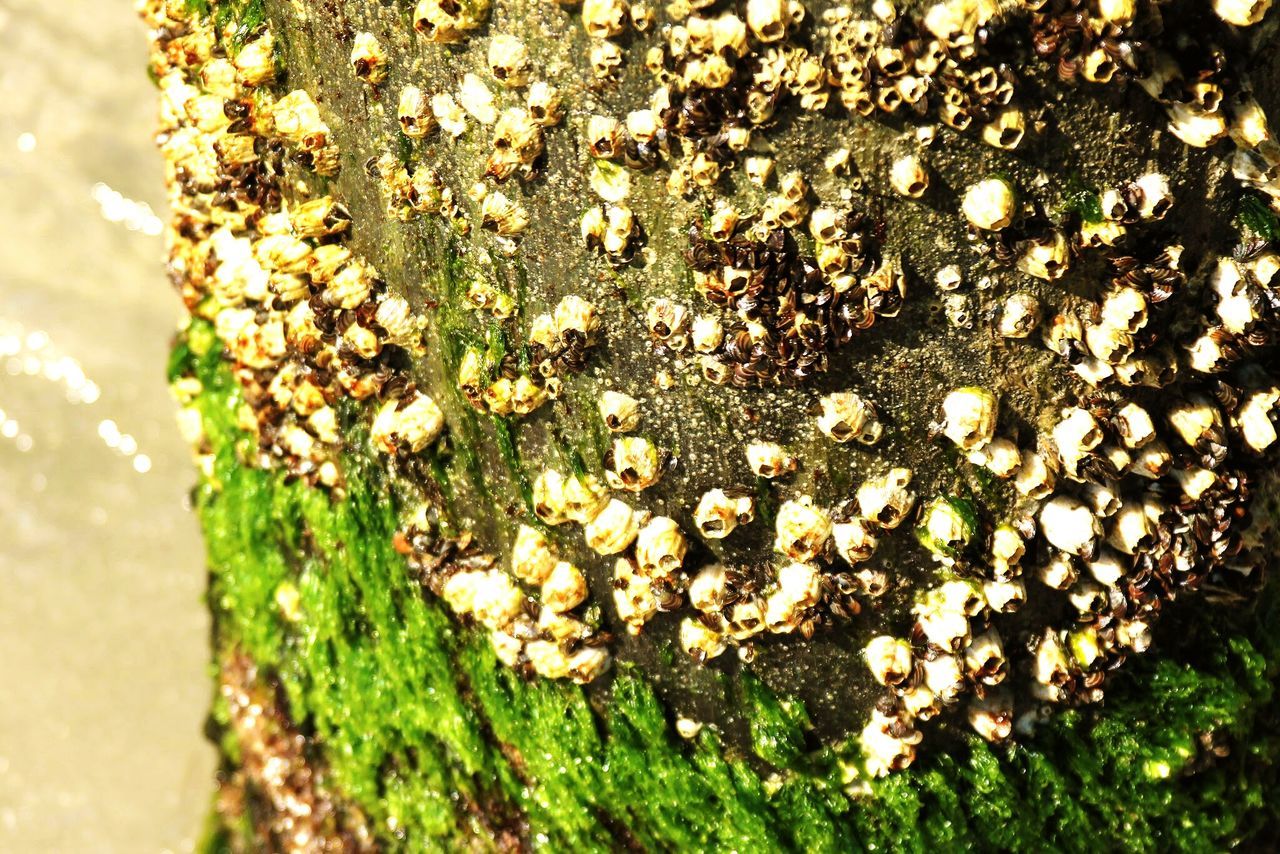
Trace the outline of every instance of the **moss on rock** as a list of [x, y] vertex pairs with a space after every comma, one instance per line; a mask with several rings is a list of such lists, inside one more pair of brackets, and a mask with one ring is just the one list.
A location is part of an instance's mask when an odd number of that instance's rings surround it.
[[[1274, 589], [1255, 607], [1193, 621], [1168, 620], [1161, 654], [1136, 662], [1108, 694], [1106, 707], [1058, 714], [1008, 748], [993, 747], [954, 729], [952, 750], [929, 748], [915, 766], [851, 797], [844, 791], [842, 748], [816, 748], [801, 704], [777, 696], [749, 674], [737, 678], [724, 691], [751, 732], [751, 752], [727, 750], [711, 726], [685, 741], [645, 678], [623, 666], [599, 695], [568, 684], [526, 680], [498, 664], [483, 632], [458, 626], [421, 588], [391, 544], [397, 525], [396, 493], [381, 471], [355, 452], [345, 457], [349, 494], [342, 500], [240, 462], [248, 438], [236, 428], [237, 388], [206, 327], [197, 321], [175, 348], [173, 373], [198, 377], [205, 389], [197, 401], [215, 462], [195, 493], [207, 540], [218, 659], [244, 654], [279, 684], [292, 723], [310, 739], [309, 760], [326, 769], [336, 796], [360, 808], [385, 848], [415, 850], [453, 849], [461, 845], [570, 849], [808, 850], [1214, 850], [1275, 839], [1280, 808], [1274, 797], [1280, 748], [1273, 682], [1280, 664]], [[237, 848], [247, 823], [224, 812], [206, 835], [206, 850]], [[282, 584], [293, 584], [300, 593], [297, 614], [283, 614], [276, 595]], [[221, 739], [232, 764], [235, 739]], [[225, 708], [214, 715], [226, 736]]]

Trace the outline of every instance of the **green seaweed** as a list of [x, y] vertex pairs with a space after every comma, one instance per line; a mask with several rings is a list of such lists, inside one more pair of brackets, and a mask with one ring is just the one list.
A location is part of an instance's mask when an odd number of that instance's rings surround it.
[[229, 27], [231, 30], [231, 49], [237, 51], [263, 28], [266, 22], [266, 10], [264, 0], [183, 0], [183, 7], [187, 14], [196, 15], [202, 18], [211, 18], [217, 38], [221, 39]]
[[518, 445], [515, 439], [513, 425], [510, 419], [493, 415], [493, 420], [499, 453], [518, 487], [530, 519], [535, 519], [532, 485], [527, 472], [521, 462]]
[[[1274, 624], [1277, 596], [1271, 591], [1257, 610], [1221, 612], [1165, 639], [1162, 653], [1143, 657], [1109, 689], [1106, 708], [1062, 712], [1011, 747], [993, 747], [968, 736], [947, 750], [929, 743], [912, 769], [875, 782], [859, 797], [844, 794], [835, 753], [810, 744], [803, 706], [776, 696], [748, 673], [737, 677], [736, 710], [751, 731], [752, 763], [728, 750], [711, 728], [690, 743], [674, 735], [667, 710], [638, 670], [621, 663], [597, 704], [578, 686], [524, 678], [499, 665], [484, 633], [458, 625], [417, 583], [391, 545], [400, 510], [379, 466], [355, 451], [344, 456], [348, 493], [341, 501], [276, 472], [250, 468], [241, 461], [245, 438], [234, 424], [238, 390], [216, 347], [195, 345], [209, 330], [198, 321], [174, 352], [174, 371], [199, 377], [205, 390], [197, 401], [215, 457], [213, 472], [194, 493], [206, 536], [217, 649], [242, 651], [279, 680], [294, 721], [309, 735], [310, 755], [326, 764], [337, 795], [360, 806], [388, 849], [454, 850], [498, 832], [514, 832], [549, 850], [812, 850], [816, 851], [1063, 850], [1205, 851], [1237, 846], [1277, 832], [1280, 804], [1274, 796], [1280, 747], [1273, 687], [1280, 655]], [[291, 624], [275, 608], [274, 591], [287, 580], [300, 590], [301, 618]], [[1207, 759], [1201, 745], [1209, 734], [1231, 746], [1229, 756]], [[206, 850], [216, 850], [245, 830], [232, 827], [211, 831]], [[235, 745], [223, 739], [221, 748], [231, 760]]]
[[1259, 238], [1272, 242], [1280, 240], [1280, 219], [1261, 196], [1253, 193], [1247, 193], [1241, 196], [1238, 206], [1236, 221], [1239, 228]]
[[756, 509], [765, 525], [772, 528], [776, 517], [776, 497], [773, 491], [772, 482], [767, 478], [757, 475], [755, 481]]
[[1063, 199], [1063, 206], [1065, 210], [1077, 214], [1081, 220], [1087, 223], [1097, 223], [1102, 222], [1104, 218], [1099, 194], [1096, 188], [1085, 184], [1078, 174], [1073, 173], [1068, 180]]

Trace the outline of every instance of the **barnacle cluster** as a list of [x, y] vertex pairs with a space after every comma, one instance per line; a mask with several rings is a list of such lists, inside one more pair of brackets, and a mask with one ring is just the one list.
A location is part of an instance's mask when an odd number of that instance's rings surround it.
[[694, 271], [696, 287], [713, 305], [734, 311], [737, 319], [723, 333], [717, 346], [709, 346], [702, 360], [704, 373], [719, 383], [743, 387], [777, 383], [791, 386], [827, 369], [831, 352], [851, 341], [857, 333], [870, 327], [879, 316], [892, 317], [900, 310], [906, 287], [903, 272], [892, 258], [879, 258], [872, 221], [867, 216], [824, 208], [814, 212], [809, 222], [816, 227], [817, 255], [805, 255], [790, 230], [780, 224], [762, 232], [763, 225], [734, 224], [720, 241], [692, 229], [686, 259]]
[[[861, 737], [869, 774], [876, 775], [910, 763], [918, 739], [916, 725], [969, 697], [967, 718], [979, 735], [995, 742], [1009, 737], [1018, 719], [1034, 720], [1041, 702], [1070, 705], [1100, 701], [1107, 675], [1129, 655], [1144, 652], [1151, 643], [1151, 627], [1164, 606], [1184, 591], [1208, 587], [1221, 596], [1244, 596], [1259, 583], [1265, 556], [1245, 535], [1251, 479], [1229, 448], [1257, 454], [1244, 418], [1223, 413], [1224, 401], [1189, 390], [1146, 406], [1125, 398], [1097, 395], [1085, 405], [1065, 408], [1033, 451], [998, 433], [999, 413], [996, 398], [983, 388], [964, 388], [949, 392], [941, 406], [939, 432], [977, 463], [1014, 482], [1021, 497], [1002, 518], [988, 517], [969, 499], [935, 496], [922, 511], [915, 535], [940, 563], [941, 584], [917, 595], [912, 629], [905, 637], [877, 636], [864, 654], [873, 676], [890, 690]], [[1023, 570], [1039, 584], [1061, 592], [1071, 618], [1035, 629], [1013, 619], [1029, 596]], [[1275, 385], [1252, 391], [1260, 445], [1274, 442]], [[1020, 698], [1002, 683], [1013, 671], [1031, 674], [1029, 697]], [[1029, 646], [1005, 646], [1000, 629], [1032, 638]], [[890, 724], [902, 737], [885, 737]]]
[[[468, 347], [463, 355], [458, 370], [458, 385], [469, 402], [479, 410], [503, 417], [528, 415], [548, 401], [560, 395], [563, 375], [582, 371], [589, 349], [600, 337], [600, 321], [594, 305], [580, 297], [568, 296], [561, 300], [552, 312], [534, 317], [523, 353], [508, 351], [503, 345], [496, 353], [493, 348]], [[472, 283], [467, 294], [468, 301], [477, 307], [485, 307], [498, 319], [505, 320], [511, 316], [511, 299], [486, 283]]]
[[682, 571], [689, 544], [682, 528], [670, 516], [657, 516], [611, 494], [611, 490], [638, 495], [661, 479], [665, 455], [646, 438], [627, 434], [639, 427], [639, 402], [618, 392], [606, 392], [599, 401], [600, 416], [615, 435], [604, 456], [604, 482], [588, 473], [565, 474], [553, 468], [544, 469], [533, 484], [533, 510], [546, 525], [561, 526], [571, 523], [581, 526], [584, 545], [594, 553], [614, 559], [613, 602], [618, 617], [631, 633], [639, 633], [656, 612], [680, 608], [687, 579]]
[[[170, 17], [172, 3], [145, 5], [146, 20], [160, 33], [151, 62], [161, 86], [160, 142], [174, 215], [168, 234], [170, 274], [192, 315], [209, 319], [234, 366], [244, 402], [240, 422], [258, 438], [260, 465], [283, 464], [290, 472], [331, 488], [342, 484], [336, 453], [344, 445], [336, 407], [339, 397], [384, 399], [372, 426], [374, 446], [389, 453], [420, 451], [443, 432], [443, 418], [429, 397], [415, 389], [397, 366], [400, 356], [421, 351], [421, 323], [404, 299], [385, 292], [376, 270], [345, 245], [351, 216], [328, 194], [286, 198], [283, 190], [290, 168], [321, 175], [336, 167], [337, 149], [313, 100], [301, 89], [275, 99], [266, 85], [275, 73], [270, 34], [262, 34], [231, 58], [207, 20]], [[199, 419], [185, 416], [187, 436], [200, 445]], [[192, 388], [177, 392], [189, 399]]]
[[[822, 627], [845, 622], [862, 612], [863, 602], [873, 602], [885, 594], [893, 584], [885, 570], [863, 565], [874, 556], [880, 535], [897, 527], [907, 518], [915, 504], [911, 471], [898, 468], [862, 483], [854, 498], [832, 509], [821, 505], [804, 493], [784, 502], [776, 511], [773, 546], [781, 563], [732, 564], [716, 563], [706, 565], [677, 586], [687, 591], [689, 605], [698, 613], [682, 620], [679, 637], [682, 648], [700, 662], [714, 659], [735, 645], [744, 661], [755, 657], [754, 640], [763, 636], [798, 633], [807, 639]], [[697, 530], [706, 539], [722, 539], [755, 518], [754, 498], [737, 487], [711, 490], [702, 496], [694, 513]], [[778, 447], [758, 442], [749, 454], [750, 463], [766, 476], [784, 475], [794, 463]]]
[[[514, 253], [520, 236], [529, 225], [529, 213], [516, 195], [495, 188], [485, 181], [501, 184], [514, 176], [527, 183], [541, 174], [545, 158], [545, 133], [563, 119], [560, 90], [545, 81], [533, 79], [528, 50], [522, 39], [507, 33], [495, 33], [489, 40], [484, 62], [490, 77], [500, 85], [496, 96], [482, 75], [473, 72], [463, 75], [455, 91], [409, 84], [399, 90], [395, 113], [403, 136], [414, 141], [440, 136], [457, 141], [476, 122], [490, 138], [484, 171], [464, 195], [476, 208], [470, 216], [462, 199], [446, 181], [438, 167], [402, 152], [386, 151], [364, 164], [369, 175], [380, 183], [390, 214], [405, 223], [425, 214], [438, 214], [460, 234], [469, 234], [474, 224], [494, 235], [495, 245], [506, 254]], [[434, 42], [458, 42], [483, 23], [489, 4], [440, 3], [435, 0], [422, 0], [414, 13], [415, 28]], [[355, 50], [362, 53], [356, 70], [367, 82], [381, 83], [386, 76], [372, 42], [360, 35]]]
[[[377, 33], [353, 37], [347, 83], [371, 95], [384, 91], [395, 144], [376, 137], [366, 169], [396, 226], [438, 215], [458, 257], [485, 246], [494, 265], [539, 260], [528, 245], [549, 235], [583, 241], [593, 275], [554, 284], [543, 313], [527, 316], [519, 290], [482, 275], [454, 275], [457, 300], [439, 311], [443, 355], [425, 351], [426, 311], [391, 292], [351, 242], [351, 214], [325, 180], [339, 170], [339, 147], [314, 95], [278, 89], [272, 35], [252, 32], [239, 49], [179, 3], [143, 3], [155, 35], [163, 149], [173, 210], [170, 271], [192, 315], [210, 319], [241, 386], [243, 426], [258, 437], [258, 461], [341, 491], [342, 399], [365, 401], [370, 448], [410, 475], [448, 429], [449, 403], [415, 384], [413, 362], [439, 356], [454, 394], [504, 431], [506, 461], [520, 482], [514, 427], [549, 402], [592, 426], [593, 466], [568, 452], [531, 470], [498, 545], [449, 526], [429, 490], [395, 542], [424, 588], [490, 637], [501, 662], [531, 675], [590, 683], [610, 666], [608, 621], [632, 634], [667, 632], [698, 663], [850, 624], [875, 630], [862, 655], [883, 696], [858, 732], [864, 778], [909, 766], [930, 719], [957, 709], [981, 737], [999, 742], [1055, 705], [1097, 703], [1109, 672], [1150, 645], [1157, 616], [1184, 591], [1234, 600], [1260, 583], [1262, 558], [1248, 525], [1259, 462], [1277, 446], [1280, 386], [1267, 369], [1280, 316], [1280, 254], [1263, 233], [1204, 260], [1184, 248], [1168, 216], [1180, 206], [1170, 176], [1140, 167], [1104, 189], [1074, 188], [1062, 208], [1024, 171], [965, 174], [952, 201], [937, 198], [943, 161], [926, 153], [936, 133], [965, 132], [1006, 151], [1039, 130], [1010, 56], [1053, 62], [1060, 81], [1139, 86], [1167, 110], [1173, 135], [1195, 148], [1230, 139], [1233, 171], [1256, 204], [1280, 205], [1280, 150], [1240, 70], [1207, 32], [1163, 39], [1160, 4], [1143, 0], [1045, 0], [1013, 4], [942, 0], [910, 16], [879, 0], [866, 18], [845, 6], [814, 15], [799, 0], [677, 1], [660, 10], [624, 0], [585, 0], [574, 13], [589, 38], [590, 98], [541, 62], [534, 35], [483, 31], [489, 2], [421, 0], [412, 26], [433, 43], [477, 39], [479, 66], [406, 84]], [[935, 448], [900, 448], [896, 405], [881, 386], [836, 375], [807, 388], [861, 332], [901, 311], [913, 262], [891, 252], [883, 209], [788, 165], [779, 125], [824, 110], [855, 122], [897, 115], [923, 125], [886, 159], [883, 187], [869, 188], [893, 205], [948, 206], [973, 248], [930, 274], [953, 327], [989, 318], [1003, 348], [1056, 353], [1049, 390], [1010, 400], [975, 375], [936, 397]], [[834, 486], [820, 466], [775, 441], [777, 423], [716, 439], [715, 453], [744, 474], [696, 485], [670, 450], [676, 379], [664, 370], [652, 392], [586, 368], [619, 311], [634, 318], [652, 356], [675, 358], [724, 395], [790, 407], [830, 464], [853, 449], [870, 458], [858, 481]], [[671, 195], [680, 215], [655, 225], [688, 238], [682, 257], [705, 304], [692, 307], [673, 276], [629, 303], [628, 285], [665, 246], [650, 246], [632, 186]], [[563, 222], [539, 220], [551, 159], [546, 132], [568, 116], [583, 153]], [[607, 115], [625, 91], [627, 54], [641, 49], [654, 88], [635, 109]], [[482, 164], [456, 194], [454, 161], [425, 156], [466, 150], [479, 127]], [[202, 445], [196, 381], [177, 380], [185, 436]], [[1237, 28], [1257, 23], [1269, 3], [1222, 0], [1211, 11]], [[966, 285], [982, 289], [1012, 281], [985, 316], [974, 313]], [[929, 583], [906, 592], [903, 548], [921, 555]], [[298, 591], [281, 588], [276, 603], [287, 621], [298, 616]], [[826, 157], [831, 175], [849, 176], [848, 148]], [[893, 589], [912, 600], [899, 614], [887, 607]], [[587, 581], [611, 572], [610, 596]]]
[[467, 533], [455, 538], [442, 537], [423, 512], [400, 533], [397, 544], [427, 589], [442, 599], [458, 617], [486, 629], [499, 659], [505, 664], [545, 678], [590, 682], [609, 666], [608, 635], [586, 621], [581, 607], [587, 599], [588, 587], [582, 571], [571, 562], [560, 558], [552, 541], [537, 528], [521, 524], [509, 549], [509, 566], [501, 566], [498, 558], [480, 549]]
[[455, 43], [463, 41], [474, 31], [483, 25], [488, 18], [489, 0], [469, 0], [462, 2], [455, 0], [420, 0], [413, 9], [412, 24], [414, 29], [432, 42], [443, 43]]
[[983, 140], [999, 148], [1017, 148], [1026, 131], [1026, 119], [1014, 101], [1018, 78], [1012, 67], [983, 62], [974, 33], [977, 23], [993, 14], [995, 5], [954, 0], [933, 5], [921, 18], [902, 14], [889, 3], [876, 5], [876, 18], [858, 18], [849, 6], [828, 9], [825, 60], [829, 80], [843, 106], [854, 116], [904, 113], [935, 117], [954, 129], [980, 128]]
[[334, 796], [328, 776], [309, 753], [306, 737], [294, 728], [278, 699], [275, 688], [247, 657], [236, 653], [225, 660], [219, 671], [218, 690], [238, 745], [239, 760], [237, 772], [221, 783], [216, 808], [228, 821], [238, 819], [254, 808], [247, 801], [251, 794], [264, 798], [270, 808], [268, 829], [283, 851], [295, 852], [327, 850], [335, 843], [354, 850], [373, 847], [373, 833], [364, 814]]
[[469, 223], [464, 217], [451, 189], [435, 169], [424, 165], [406, 164], [388, 151], [365, 164], [365, 173], [379, 182], [389, 215], [401, 221], [408, 221], [425, 214], [435, 214], [454, 224], [463, 234], [470, 229]]

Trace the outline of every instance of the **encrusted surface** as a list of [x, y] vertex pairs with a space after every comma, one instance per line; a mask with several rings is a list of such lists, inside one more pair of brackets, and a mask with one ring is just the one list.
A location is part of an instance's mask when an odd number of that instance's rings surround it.
[[[1016, 11], [953, 0], [905, 17], [884, 3], [863, 21], [850, 10], [750, 1], [733, 14], [671, 6], [657, 14], [603, 0], [567, 12], [546, 4], [438, 5], [429, 0], [409, 9], [352, 3], [267, 5], [273, 36], [243, 22], [262, 7], [214, 5], [226, 59], [203, 24], [161, 35], [158, 59], [176, 206], [173, 271], [195, 316], [207, 318], [233, 361], [260, 467], [284, 467], [341, 507], [390, 489], [395, 535], [371, 543], [356, 510], [358, 548], [405, 555], [414, 589], [488, 631], [498, 659], [526, 675], [582, 682], [605, 708], [641, 673], [692, 733], [704, 725], [777, 767], [747, 696], [769, 689], [801, 699], [849, 795], [914, 761], [923, 729], [950, 733], [963, 721], [992, 743], [1041, 727], [1052, 709], [1100, 702], [1110, 672], [1149, 647], [1161, 611], [1252, 600], [1270, 546], [1249, 523], [1262, 460], [1273, 450], [1280, 391], [1267, 373], [1277, 312], [1277, 146], [1242, 74], [1267, 25], [1243, 39], [1200, 10], [1162, 10], [1182, 38], [1159, 44], [1161, 6], [1108, 5], [1092, 20], [1067, 1]], [[207, 476], [219, 467], [205, 408], [206, 378], [174, 377]], [[305, 638], [313, 626], [305, 579], [277, 581], [271, 601]], [[361, 597], [354, 628], [413, 618], [394, 603]], [[383, 641], [373, 669], [410, 672]], [[242, 612], [230, 643], [264, 631]], [[333, 638], [352, 629], [350, 613], [328, 626]], [[293, 542], [309, 553], [316, 531], [306, 528]], [[1214, 7], [1225, 18], [1259, 11]], [[581, 78], [584, 51], [596, 79]]]

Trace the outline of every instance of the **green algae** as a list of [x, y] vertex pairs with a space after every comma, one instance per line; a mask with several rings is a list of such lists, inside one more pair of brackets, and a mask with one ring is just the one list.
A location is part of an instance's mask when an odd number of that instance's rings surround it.
[[[242, 650], [279, 681], [292, 717], [328, 769], [337, 794], [361, 806], [389, 849], [446, 850], [515, 831], [536, 847], [592, 851], [634, 846], [646, 849], [868, 851], [1000, 850], [1215, 850], [1276, 832], [1279, 808], [1273, 795], [1280, 747], [1273, 690], [1280, 644], [1267, 628], [1277, 608], [1274, 594], [1255, 612], [1201, 621], [1116, 679], [1104, 709], [1063, 712], [1004, 749], [958, 734], [949, 750], [931, 744], [912, 769], [875, 783], [868, 794], [850, 800], [842, 791], [840, 750], [810, 744], [803, 706], [775, 695], [746, 673], [731, 695], [751, 734], [750, 754], [729, 750], [709, 727], [691, 742], [676, 737], [668, 712], [641, 674], [619, 664], [608, 688], [590, 694], [577, 686], [523, 678], [498, 664], [483, 633], [460, 626], [422, 590], [390, 543], [399, 521], [395, 497], [379, 468], [357, 453], [344, 458], [349, 492], [345, 500], [242, 463], [248, 441], [235, 425], [238, 391], [205, 324], [197, 322], [174, 350], [173, 371], [198, 376], [205, 390], [197, 401], [215, 457], [213, 475], [195, 493], [207, 540], [217, 653]], [[274, 604], [275, 590], [284, 582], [297, 584], [301, 616], [290, 623]], [[1205, 762], [1201, 743], [1208, 733], [1230, 745], [1228, 756]], [[206, 850], [219, 850], [244, 827], [211, 828]], [[235, 746], [224, 730], [220, 748], [233, 764]]]
[[517, 485], [530, 520], [535, 520], [532, 484], [527, 471], [520, 459], [519, 448], [515, 438], [514, 425], [511, 419], [493, 415], [492, 420], [494, 427], [499, 453]]
[[259, 32], [266, 22], [266, 13], [264, 0], [229, 0], [229, 2], [211, 2], [211, 0], [184, 0], [183, 7], [187, 14], [206, 18], [212, 15], [215, 32], [221, 37], [227, 28], [231, 28], [231, 41], [233, 50], [237, 50]]
[[1260, 239], [1272, 242], [1280, 240], [1280, 219], [1270, 208], [1264, 198], [1255, 193], [1245, 193], [1239, 201], [1236, 221], [1238, 226], [1247, 236], [1252, 235]]
[[1073, 173], [1068, 180], [1063, 200], [1063, 207], [1065, 211], [1078, 215], [1083, 222], [1096, 224], [1104, 220], [1100, 197], [1096, 187], [1085, 184], [1079, 175]]

